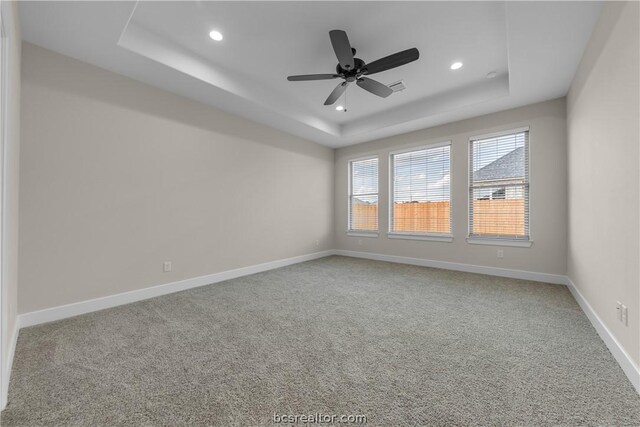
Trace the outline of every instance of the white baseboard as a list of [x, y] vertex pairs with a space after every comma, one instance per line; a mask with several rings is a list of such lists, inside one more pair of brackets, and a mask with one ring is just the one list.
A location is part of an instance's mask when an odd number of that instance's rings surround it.
[[2, 387], [0, 391], [0, 411], [4, 409], [8, 402], [8, 392], [11, 373], [15, 352], [20, 325], [19, 318], [17, 318], [9, 342], [9, 348], [7, 354], [7, 359], [3, 367], [2, 378], [3, 378]]
[[323, 251], [269, 262], [207, 275], [122, 293], [41, 310], [18, 315], [20, 327], [27, 327], [58, 320], [117, 306], [202, 286], [253, 274], [298, 263], [328, 256], [334, 254], [333, 250]]
[[503, 277], [527, 280], [548, 283], [565, 285], [567, 276], [518, 270], [450, 262], [397, 256], [375, 253], [351, 251], [347, 250], [336, 250], [334, 254], [338, 255], [382, 261], [451, 270], [489, 275]]
[[599, 317], [569, 277], [566, 277], [568, 287], [571, 293], [596, 330], [599, 335], [606, 345], [636, 390], [640, 395], [640, 369], [614, 336], [604, 323]]

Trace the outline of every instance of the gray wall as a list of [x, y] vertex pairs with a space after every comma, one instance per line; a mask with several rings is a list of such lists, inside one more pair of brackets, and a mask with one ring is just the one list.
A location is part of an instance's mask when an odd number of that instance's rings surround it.
[[[564, 275], [566, 271], [566, 230], [567, 224], [566, 181], [566, 138], [565, 99], [555, 100], [506, 111], [348, 147], [337, 150], [336, 157], [335, 201], [336, 247], [340, 249], [495, 267]], [[470, 137], [493, 132], [523, 127], [530, 126], [530, 225], [533, 244], [530, 248], [485, 246], [468, 244], [465, 239], [468, 233], [468, 146]], [[452, 232], [454, 237], [453, 243], [388, 239], [389, 151], [447, 141], [452, 140], [451, 161]], [[380, 236], [376, 238], [347, 236], [347, 166], [350, 159], [369, 155], [379, 155], [379, 191], [380, 211], [379, 218]], [[504, 249], [504, 259], [497, 259], [497, 249]]]
[[[7, 57], [9, 67], [7, 79], [6, 120], [5, 146], [4, 155], [5, 178], [4, 187], [4, 207], [5, 221], [3, 229], [4, 235], [4, 246], [2, 250], [2, 268], [4, 290], [2, 315], [4, 316], [1, 347], [3, 352], [0, 356], [4, 391], [0, 394], [4, 401], [8, 384], [6, 380], [10, 371], [8, 356], [13, 341], [17, 318], [18, 308], [17, 304], [18, 296], [18, 240], [19, 176], [20, 142], [21, 41], [17, 2], [3, 2], [2, 7], [8, 40], [8, 53]], [[0, 407], [3, 407], [6, 402], [2, 401]]]
[[[635, 362], [640, 365], [640, 250], [640, 193], [639, 120], [640, 116], [639, 59], [639, 3], [610, 2], [605, 4], [600, 20], [593, 34], [571, 88], [568, 97], [569, 220], [568, 275], [601, 319]], [[629, 325], [625, 326], [617, 320], [616, 300], [628, 306]]]
[[[35, 46], [23, 44], [21, 195], [19, 312], [22, 313], [333, 248], [333, 213], [334, 155], [333, 150], [220, 111]], [[173, 273], [163, 273], [163, 261], [173, 261]]]

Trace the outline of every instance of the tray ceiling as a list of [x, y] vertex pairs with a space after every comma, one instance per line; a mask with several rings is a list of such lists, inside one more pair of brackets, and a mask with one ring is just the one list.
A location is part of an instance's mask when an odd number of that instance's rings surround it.
[[[590, 2], [195, 2], [21, 2], [22, 38], [33, 43], [269, 125], [328, 146], [339, 147], [563, 96], [567, 91], [600, 10], [600, 3]], [[367, 62], [415, 46], [421, 52], [419, 61], [371, 76], [386, 85], [402, 80], [408, 88], [381, 99], [351, 84], [347, 90], [347, 112], [336, 111], [335, 106], [323, 106], [324, 100], [339, 81], [288, 82], [287, 74], [333, 73], [337, 62], [327, 33], [332, 29], [345, 29], [358, 56]], [[221, 42], [212, 41], [208, 33], [215, 28], [225, 36]], [[454, 61], [462, 62], [464, 67], [454, 71], [449, 68]]]

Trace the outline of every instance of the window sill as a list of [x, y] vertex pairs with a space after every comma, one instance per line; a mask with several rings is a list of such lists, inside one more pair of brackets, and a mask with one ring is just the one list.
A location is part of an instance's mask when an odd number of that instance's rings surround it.
[[363, 237], [376, 238], [380, 235], [379, 234], [378, 232], [366, 231], [361, 231], [349, 230], [345, 233], [349, 236], [358, 237]]
[[427, 241], [450, 242], [454, 241], [452, 235], [437, 235], [421, 234], [399, 233], [388, 233], [387, 236], [392, 239], [420, 240]]
[[468, 237], [466, 240], [468, 244], [486, 245], [497, 246], [520, 247], [525, 247], [527, 248], [532, 246], [533, 241], [529, 240], [505, 239], [478, 238], [472, 238]]

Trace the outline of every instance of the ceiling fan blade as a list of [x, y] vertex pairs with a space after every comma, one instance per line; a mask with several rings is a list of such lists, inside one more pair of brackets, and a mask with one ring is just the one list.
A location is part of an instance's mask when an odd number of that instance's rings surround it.
[[388, 56], [372, 62], [365, 66], [366, 70], [365, 74], [371, 75], [372, 74], [384, 71], [401, 66], [419, 59], [419, 52], [417, 48], [411, 48]]
[[347, 82], [342, 82], [334, 89], [326, 100], [324, 104], [325, 105], [331, 105], [335, 103], [345, 91], [347, 87]]
[[392, 94], [393, 90], [387, 86], [375, 80], [364, 77], [357, 80], [357, 85], [362, 88], [378, 96], [385, 98]]
[[341, 67], [349, 70], [354, 68], [354, 59], [352, 49], [347, 36], [346, 32], [341, 30], [333, 30], [329, 32], [332, 45]]
[[333, 79], [341, 76], [334, 74], [313, 74], [311, 75], [300, 75], [288, 76], [287, 79], [289, 81], [305, 81], [318, 80]]

